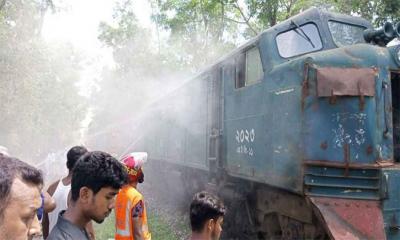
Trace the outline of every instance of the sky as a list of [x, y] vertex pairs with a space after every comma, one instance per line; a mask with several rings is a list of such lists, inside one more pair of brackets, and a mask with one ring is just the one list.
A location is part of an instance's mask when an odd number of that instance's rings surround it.
[[[100, 78], [101, 69], [105, 66], [112, 67], [113, 62], [111, 49], [102, 46], [101, 42], [97, 39], [99, 22], [103, 21], [111, 23], [113, 10], [115, 4], [117, 0], [53, 0], [57, 10], [54, 12], [50, 11], [46, 14], [42, 31], [43, 38], [50, 43], [70, 43], [78, 50], [83, 53], [86, 60], [83, 64], [84, 69], [81, 76], [81, 80], [78, 84], [80, 88], [80, 93], [85, 96], [89, 97], [96, 79]], [[134, 0], [135, 14], [140, 23], [147, 27], [153, 26], [150, 19], [151, 11], [150, 5], [147, 0]]]
[[[98, 31], [98, 26], [101, 21], [111, 22], [113, 10], [116, 0], [59, 0], [53, 2], [62, 9], [52, 13], [50, 10], [46, 15], [42, 32], [44, 38], [49, 41], [68, 41], [72, 43], [77, 47], [90, 51], [96, 51], [101, 47], [100, 43], [97, 39]], [[151, 12], [150, 6], [147, 0], [134, 0], [135, 12], [136, 16], [143, 25], [150, 26], [151, 24], [150, 18]]]

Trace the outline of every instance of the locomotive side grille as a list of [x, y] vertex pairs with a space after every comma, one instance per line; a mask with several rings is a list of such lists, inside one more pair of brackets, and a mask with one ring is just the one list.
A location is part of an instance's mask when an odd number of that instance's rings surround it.
[[333, 167], [319, 166], [305, 166], [304, 183], [305, 187], [304, 190], [306, 195], [314, 196], [333, 197], [376, 200], [380, 199], [380, 171], [376, 169], [349, 169]]

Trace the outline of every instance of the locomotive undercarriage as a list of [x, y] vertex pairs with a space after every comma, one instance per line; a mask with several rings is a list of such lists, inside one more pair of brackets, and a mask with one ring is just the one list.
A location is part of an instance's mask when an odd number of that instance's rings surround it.
[[258, 230], [260, 239], [326, 239], [327, 237], [323, 228], [319, 223], [319, 222], [313, 211], [311, 203], [307, 201], [304, 197], [292, 193], [270, 188], [262, 185], [257, 191], [257, 214]]
[[302, 196], [286, 191], [271, 187], [265, 184], [257, 184], [253, 182], [235, 178], [220, 174], [217, 178], [211, 177], [211, 183], [207, 183], [207, 190], [215, 192], [223, 198], [228, 207], [228, 212], [226, 217], [224, 218], [226, 231], [223, 235], [223, 239], [238, 239], [242, 240], [253, 239], [328, 239], [327, 235], [317, 216], [315, 214], [312, 203]]
[[[147, 171], [150, 176], [148, 180], [152, 182], [163, 182], [160, 189], [156, 189], [157, 184], [152, 184], [152, 190], [157, 192], [162, 193], [164, 201], [169, 198], [172, 201], [170, 205], [176, 205], [185, 206], [180, 210], [187, 215], [187, 205], [194, 193], [205, 189], [215, 193], [223, 199], [228, 208], [228, 212], [224, 220], [222, 239], [239, 240], [272, 239], [329, 239], [328, 233], [326, 232], [328, 227], [325, 222], [320, 210], [310, 196], [302, 196], [291, 192], [278, 189], [264, 184], [229, 176], [222, 171], [210, 175], [208, 171], [153, 161], [149, 170], [152, 168], [158, 170], [152, 174]], [[185, 194], [178, 196], [178, 189], [185, 190]], [[169, 183], [173, 177], [177, 179], [174, 183]], [[340, 203], [335, 203], [334, 206], [339, 208]], [[182, 184], [182, 188], [178, 185]]]

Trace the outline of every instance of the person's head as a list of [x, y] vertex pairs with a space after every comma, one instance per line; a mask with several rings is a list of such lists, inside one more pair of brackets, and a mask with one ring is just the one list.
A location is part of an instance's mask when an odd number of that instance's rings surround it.
[[89, 151], [84, 147], [82, 146], [73, 146], [67, 153], [67, 164], [66, 162], [67, 167], [70, 172], [72, 171], [76, 163], [79, 159], [82, 156]]
[[147, 161], [148, 155], [146, 152], [134, 152], [124, 156], [121, 160], [121, 161], [124, 165], [128, 173], [128, 183], [143, 183], [144, 181], [143, 164]]
[[217, 197], [207, 192], [203, 191], [195, 194], [192, 201], [190, 205], [190, 220], [192, 232], [199, 233], [207, 234], [211, 239], [219, 239], [222, 229], [223, 218], [225, 214], [225, 209], [224, 205], [221, 200]]
[[127, 174], [123, 165], [108, 153], [97, 151], [87, 153], [81, 157], [74, 167], [71, 182], [71, 204], [74, 205], [79, 204], [80, 209], [85, 217], [93, 220], [99, 223], [103, 222], [105, 218], [109, 215], [115, 204], [115, 197], [118, 193], [119, 189], [127, 182]]
[[37, 217], [37, 210], [41, 207], [42, 203], [40, 194], [43, 183], [43, 178], [41, 172], [37, 169], [15, 158], [13, 158], [0, 154], [0, 239], [6, 239], [21, 240], [32, 239], [33, 237], [41, 234], [41, 229], [39, 221]]

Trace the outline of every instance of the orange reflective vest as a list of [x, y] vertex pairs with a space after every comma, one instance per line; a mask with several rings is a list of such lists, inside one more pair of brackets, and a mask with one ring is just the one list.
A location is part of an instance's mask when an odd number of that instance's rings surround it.
[[116, 198], [115, 208], [116, 226], [115, 240], [151, 240], [151, 235], [148, 229], [147, 220], [146, 210], [144, 204], [144, 200], [142, 194], [137, 191], [134, 187], [127, 185], [121, 189]]

